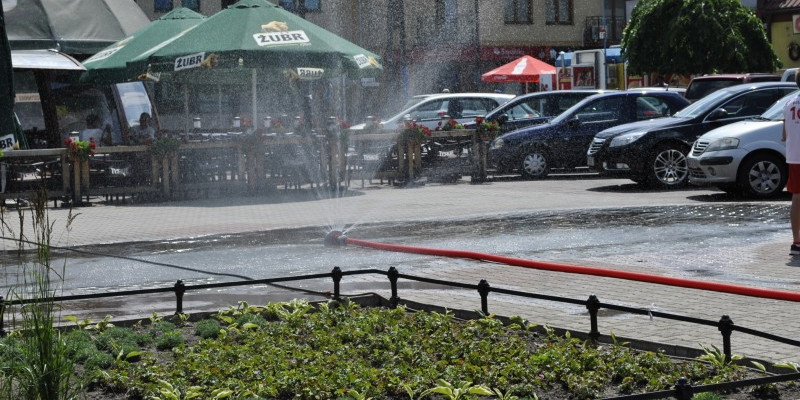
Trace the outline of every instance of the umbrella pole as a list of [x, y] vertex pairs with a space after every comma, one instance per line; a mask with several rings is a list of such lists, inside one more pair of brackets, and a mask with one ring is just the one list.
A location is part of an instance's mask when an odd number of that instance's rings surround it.
[[185, 122], [185, 132], [189, 132], [190, 126], [189, 127], [190, 122], [189, 113], [189, 91], [188, 84], [184, 84], [183, 88], [184, 90], [184, 100]]
[[218, 97], [218, 126], [222, 127], [223, 116], [222, 101], [222, 85], [218, 83], [217, 85]]
[[253, 67], [251, 74], [251, 82], [252, 88], [251, 92], [252, 100], [252, 120], [253, 128], [257, 127], [258, 116], [257, 113], [257, 70]]

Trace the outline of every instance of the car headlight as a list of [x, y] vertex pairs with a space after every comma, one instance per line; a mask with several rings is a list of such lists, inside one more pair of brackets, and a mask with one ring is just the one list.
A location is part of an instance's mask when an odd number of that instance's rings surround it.
[[504, 140], [500, 138], [497, 138], [493, 140], [490, 145], [490, 150], [495, 150], [500, 149], [505, 145], [505, 141]]
[[724, 137], [711, 142], [708, 146], [705, 151], [708, 152], [736, 149], [739, 143], [739, 139], [730, 137]]
[[647, 133], [645, 132], [637, 132], [635, 133], [629, 133], [618, 136], [613, 138], [610, 143], [608, 147], [616, 147], [620, 146], [627, 145], [634, 142], [639, 139]]

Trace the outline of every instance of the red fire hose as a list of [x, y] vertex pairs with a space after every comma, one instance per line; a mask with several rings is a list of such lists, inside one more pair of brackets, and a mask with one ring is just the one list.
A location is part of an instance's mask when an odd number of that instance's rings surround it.
[[431, 248], [386, 244], [350, 238], [340, 234], [333, 238], [341, 244], [347, 244], [389, 251], [430, 255], [454, 258], [464, 258], [499, 263], [514, 266], [544, 270], [591, 275], [629, 280], [673, 286], [690, 288], [772, 299], [800, 302], [800, 292], [768, 289], [721, 283], [699, 281], [688, 279], [661, 276], [618, 270], [535, 261], [470, 251]]

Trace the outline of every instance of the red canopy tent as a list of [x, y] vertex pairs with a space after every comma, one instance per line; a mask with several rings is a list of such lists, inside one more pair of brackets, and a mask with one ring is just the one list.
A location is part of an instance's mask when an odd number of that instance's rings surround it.
[[547, 74], [556, 74], [556, 68], [531, 56], [525, 55], [507, 64], [501, 66], [483, 74], [480, 79], [485, 82], [525, 82], [527, 91], [527, 83], [538, 83], [540, 80], [540, 75]]

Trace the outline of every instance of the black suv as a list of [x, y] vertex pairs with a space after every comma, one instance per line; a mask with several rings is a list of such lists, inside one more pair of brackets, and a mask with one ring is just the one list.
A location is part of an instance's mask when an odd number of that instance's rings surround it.
[[622, 125], [599, 132], [594, 138], [587, 152], [587, 164], [607, 176], [626, 177], [638, 183], [670, 188], [683, 186], [687, 181], [688, 171], [687, 156], [692, 144], [698, 137], [714, 128], [760, 115], [784, 95], [797, 90], [796, 83], [780, 82], [760, 82], [733, 86], [718, 90], [700, 99], [671, 117]]
[[517, 170], [524, 178], [542, 178], [548, 175], [551, 168], [562, 168], [569, 169], [586, 166], [585, 153], [595, 134], [603, 129], [634, 121], [661, 117], [671, 115], [690, 103], [678, 92], [658, 90], [659, 91], [640, 91], [610, 92], [589, 96], [546, 123], [531, 126], [510, 132], [500, 136], [491, 142], [489, 152], [489, 162], [500, 174]]

